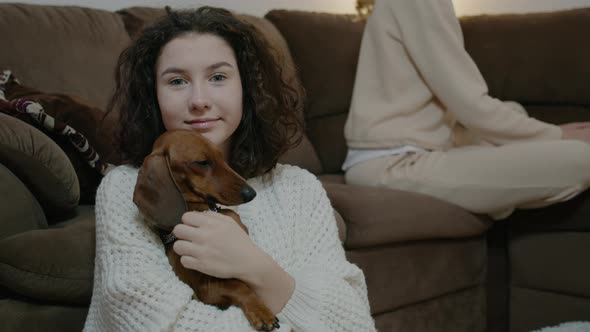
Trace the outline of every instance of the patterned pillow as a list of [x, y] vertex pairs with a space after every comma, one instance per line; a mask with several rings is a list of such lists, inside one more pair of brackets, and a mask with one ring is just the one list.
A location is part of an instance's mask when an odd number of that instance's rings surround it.
[[80, 185], [80, 204], [93, 204], [97, 187], [103, 175], [110, 169], [110, 165], [119, 163], [120, 159], [114, 145], [114, 125], [116, 118], [115, 114], [107, 115], [104, 111], [89, 105], [74, 97], [63, 94], [44, 93], [35, 89], [22, 85], [9, 70], [5, 70], [0, 73], [0, 112], [10, 115], [38, 128], [58, 144], [67, 155], [75, 169]]

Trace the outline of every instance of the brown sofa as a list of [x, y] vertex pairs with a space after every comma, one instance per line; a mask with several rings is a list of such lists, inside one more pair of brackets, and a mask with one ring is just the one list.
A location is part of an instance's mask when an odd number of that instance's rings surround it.
[[[283, 162], [296, 164], [313, 172], [322, 180], [336, 211], [341, 236], [349, 259], [365, 271], [372, 313], [379, 331], [525, 331], [568, 320], [590, 319], [590, 269], [586, 262], [590, 254], [590, 196], [586, 195], [552, 208], [517, 213], [506, 221], [496, 223], [430, 197], [400, 191], [345, 185], [339, 168], [346, 151], [343, 129], [351, 94], [363, 24], [353, 16], [275, 10], [262, 17], [242, 16], [260, 28], [285, 57], [284, 67], [289, 75], [299, 74], [308, 94], [305, 112], [307, 129], [303, 143], [283, 157]], [[91, 296], [94, 252], [94, 192], [101, 176], [83, 162], [68, 143], [20, 117], [0, 113], [0, 235], [0, 320], [7, 331], [75, 331], [81, 329]], [[0, 3], [0, 69], [11, 69], [23, 84], [47, 92], [59, 92], [84, 99], [96, 108], [48, 105], [58, 118], [83, 132], [105, 161], [118, 163], [117, 154], [112, 145], [113, 119], [100, 121], [96, 109], [104, 109], [113, 87], [112, 73], [118, 54], [142, 25], [163, 14], [163, 9], [131, 8], [115, 12], [76, 7], [58, 7]], [[553, 122], [590, 119], [590, 65], [590, 45], [581, 37], [590, 34], [590, 9], [543, 14], [488, 16], [461, 19], [469, 52], [473, 55], [495, 96], [521, 101], [534, 116]]]

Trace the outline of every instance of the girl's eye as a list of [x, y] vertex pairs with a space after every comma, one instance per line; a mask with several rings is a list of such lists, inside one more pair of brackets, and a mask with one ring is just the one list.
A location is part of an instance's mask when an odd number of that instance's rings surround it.
[[175, 85], [174, 86], [185, 84], [187, 82], [183, 79], [179, 78], [176, 78], [169, 81], [170, 86], [171, 85]]
[[220, 74], [217, 74], [213, 75], [210, 79], [210, 81], [215, 82], [220, 82], [225, 80], [227, 78], [224, 75]]

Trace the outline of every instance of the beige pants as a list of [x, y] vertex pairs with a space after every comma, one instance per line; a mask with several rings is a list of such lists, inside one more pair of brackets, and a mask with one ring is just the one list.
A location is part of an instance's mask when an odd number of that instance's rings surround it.
[[386, 187], [426, 194], [463, 207], [475, 213], [487, 214], [497, 220], [508, 216], [517, 208], [536, 208], [567, 200], [582, 192], [590, 186], [590, 144], [579, 141], [560, 140], [562, 141], [541, 141], [517, 143], [497, 147], [491, 146], [468, 146], [442, 151], [415, 153], [383, 157], [357, 164], [346, 172], [346, 182], [353, 184]]

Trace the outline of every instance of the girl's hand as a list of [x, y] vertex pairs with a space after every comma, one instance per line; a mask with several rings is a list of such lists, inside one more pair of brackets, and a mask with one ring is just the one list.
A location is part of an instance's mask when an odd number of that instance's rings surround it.
[[173, 246], [173, 250], [180, 255], [183, 266], [213, 276], [221, 278], [235, 278], [246, 282], [257, 294], [273, 313], [276, 314], [281, 311], [293, 293], [295, 286], [295, 280], [273, 260], [271, 256], [267, 254], [251, 241], [249, 237], [232, 218], [216, 212], [207, 211], [205, 212], [188, 212], [182, 215], [182, 223], [173, 228], [173, 233], [178, 239]]
[[182, 217], [182, 223], [173, 228], [173, 233], [179, 239], [173, 244], [173, 249], [181, 258], [181, 262], [184, 267], [202, 272], [209, 275], [221, 278], [237, 278], [245, 281], [249, 279], [255, 278], [253, 268], [256, 263], [266, 261], [262, 259], [266, 254], [252, 242], [248, 235], [232, 218], [216, 212], [208, 211], [204, 212], [187, 212]]
[[577, 122], [573, 123], [568, 123], [559, 126], [562, 130], [562, 138], [572, 140], [580, 140], [590, 144], [590, 122]]

